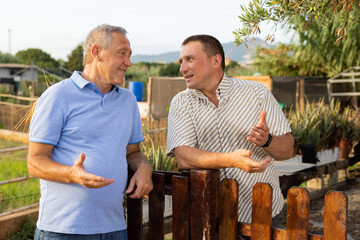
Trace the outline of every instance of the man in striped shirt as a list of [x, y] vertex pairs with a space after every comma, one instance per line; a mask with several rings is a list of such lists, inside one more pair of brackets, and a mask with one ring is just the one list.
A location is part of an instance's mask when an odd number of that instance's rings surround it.
[[279, 178], [273, 164], [274, 159], [281, 160], [292, 157], [294, 140], [290, 128], [284, 115], [277, 102], [268, 89], [260, 83], [232, 78], [224, 76], [225, 65], [223, 48], [217, 39], [208, 35], [195, 35], [187, 38], [183, 43], [179, 61], [181, 65], [180, 70], [185, 79], [188, 89], [176, 95], [172, 100], [168, 120], [168, 134], [167, 147], [169, 156], [175, 156], [180, 169], [202, 168], [207, 169], [221, 169], [221, 178], [233, 178], [239, 183], [239, 205], [238, 210], [239, 222], [251, 223], [251, 212], [252, 188], [258, 182], [267, 182], [273, 187], [273, 217], [279, 214], [283, 206], [283, 198], [279, 184]]

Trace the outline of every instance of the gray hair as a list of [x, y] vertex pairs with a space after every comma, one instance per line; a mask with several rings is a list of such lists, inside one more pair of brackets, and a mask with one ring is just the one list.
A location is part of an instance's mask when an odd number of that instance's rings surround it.
[[92, 46], [97, 45], [103, 49], [107, 49], [111, 44], [112, 40], [112, 34], [113, 32], [120, 33], [125, 36], [126, 36], [127, 32], [124, 28], [116, 26], [112, 26], [107, 24], [103, 24], [93, 29], [88, 35], [83, 45], [84, 54], [83, 57], [83, 64], [85, 67], [85, 64], [89, 63], [92, 61], [91, 50]]

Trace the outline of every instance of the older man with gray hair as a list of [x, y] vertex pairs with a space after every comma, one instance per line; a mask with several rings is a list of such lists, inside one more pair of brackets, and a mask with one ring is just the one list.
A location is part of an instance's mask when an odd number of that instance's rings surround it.
[[[84, 72], [75, 71], [71, 77], [53, 85], [46, 90], [39, 99], [31, 121], [29, 137], [28, 168], [30, 174], [41, 179], [41, 191], [40, 206], [35, 239], [127, 239], [126, 224], [124, 217], [123, 198], [125, 193], [131, 198], [140, 198], [152, 190], [152, 169], [141, 152], [138, 144], [143, 140], [140, 115], [135, 97], [130, 91], [117, 86], [123, 83], [126, 70], [131, 66], [130, 57], [132, 52], [129, 41], [126, 36], [126, 30], [122, 28], [108, 25], [101, 25], [90, 32], [84, 44]], [[127, 188], [127, 179], [128, 167], [135, 172]]]

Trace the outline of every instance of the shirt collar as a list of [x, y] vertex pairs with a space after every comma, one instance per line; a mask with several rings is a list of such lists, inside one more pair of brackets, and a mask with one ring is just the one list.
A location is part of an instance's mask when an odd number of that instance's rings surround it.
[[[82, 72], [78, 71], [74, 71], [71, 77], [70, 77], [74, 83], [78, 88], [83, 89], [86, 85], [90, 85], [88, 87], [93, 90], [94, 90], [94, 88], [98, 89], [96, 85], [96, 84], [93, 83], [87, 80], [81, 76]], [[115, 90], [117, 92], [119, 91], [119, 87], [115, 85], [115, 86], [110, 92], [113, 90]]]
[[[228, 100], [229, 94], [228, 94], [232, 85], [232, 81], [229, 80], [228, 77], [224, 76], [217, 88], [216, 93], [218, 99], [223, 98], [227, 100]], [[207, 99], [207, 97], [203, 94], [201, 90], [195, 89], [188, 89], [199, 98], [202, 99]]]
[[216, 92], [218, 98], [223, 98], [227, 100], [228, 100], [230, 90], [232, 85], [232, 81], [229, 80], [228, 77], [224, 76], [217, 89]]
[[78, 88], [83, 89], [86, 85], [90, 83], [90, 82], [81, 76], [82, 72], [78, 71], [74, 71], [71, 77], [70, 77], [74, 83]]

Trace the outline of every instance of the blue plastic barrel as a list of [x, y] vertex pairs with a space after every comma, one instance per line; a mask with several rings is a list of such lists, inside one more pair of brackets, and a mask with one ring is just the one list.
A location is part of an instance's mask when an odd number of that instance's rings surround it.
[[138, 102], [142, 101], [143, 89], [143, 82], [133, 81], [129, 81], [129, 89], [135, 96]]

